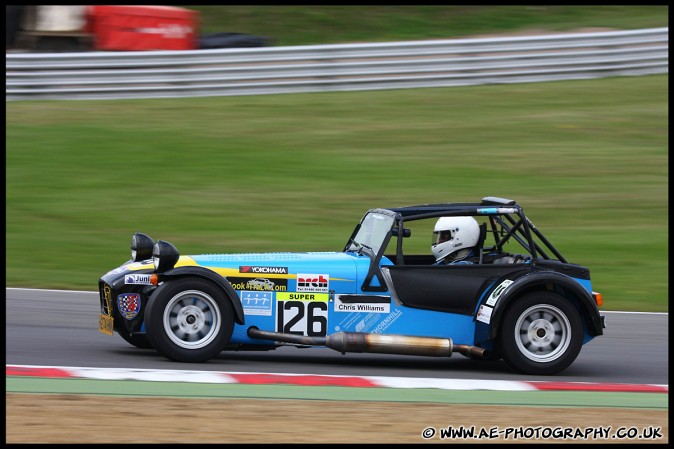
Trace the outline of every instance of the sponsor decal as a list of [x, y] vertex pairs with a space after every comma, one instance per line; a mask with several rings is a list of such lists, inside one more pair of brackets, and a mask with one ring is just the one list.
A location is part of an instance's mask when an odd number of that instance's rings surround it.
[[391, 326], [402, 314], [402, 312], [400, 309], [396, 309], [388, 315], [376, 326], [372, 329], [371, 333], [381, 333]]
[[516, 213], [518, 209], [514, 208], [481, 208], [477, 210], [479, 214], [484, 214], [488, 215], [495, 214], [509, 214]]
[[125, 284], [146, 285], [151, 285], [150, 279], [152, 275], [148, 274], [132, 274], [128, 275], [125, 275]]
[[284, 293], [277, 293], [277, 301], [313, 301], [328, 302], [329, 296], [328, 294], [306, 293], [294, 293], [286, 292]]
[[390, 297], [386, 296], [375, 296], [353, 295], [335, 295], [334, 306], [334, 312], [359, 312], [382, 313], [390, 314]]
[[256, 315], [271, 316], [272, 314], [273, 292], [247, 291], [242, 291], [240, 296], [245, 315]]
[[227, 279], [235, 290], [277, 291], [287, 291], [287, 279], [278, 279], [239, 277], [228, 276]]
[[514, 281], [506, 279], [500, 285], [496, 287], [487, 300], [486, 304], [490, 306], [494, 306], [503, 293]]
[[329, 295], [318, 293], [276, 293], [276, 312], [277, 316], [276, 321], [276, 331], [279, 332], [315, 337], [313, 336], [327, 336], [328, 303]]
[[239, 273], [264, 274], [288, 274], [288, 267], [263, 266], [239, 266]]
[[[333, 326], [334, 331], [357, 332], [361, 332], [384, 333], [402, 314], [401, 310], [390, 307], [390, 299], [389, 306], [393, 311], [389, 313], [382, 313], [370, 311], [365, 312], [349, 311], [345, 311], [345, 313], [333, 314], [335, 320], [331, 322]], [[351, 304], [344, 299], [351, 295], [342, 295], [341, 302], [344, 304]]]
[[325, 274], [297, 274], [297, 281], [296, 292], [320, 292], [329, 293], [329, 275]]
[[128, 320], [130, 320], [137, 316], [140, 310], [141, 304], [140, 294], [135, 293], [126, 293], [118, 295], [117, 300], [118, 309], [121, 315]]
[[487, 324], [491, 323], [490, 322], [491, 316], [493, 309], [483, 304], [484, 305], [481, 305], [478, 311], [476, 319]]

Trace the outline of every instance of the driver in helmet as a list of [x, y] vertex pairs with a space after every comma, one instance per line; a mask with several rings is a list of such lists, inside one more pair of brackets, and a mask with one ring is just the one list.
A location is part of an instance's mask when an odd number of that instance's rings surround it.
[[436, 264], [473, 264], [470, 258], [478, 256], [478, 250], [476, 247], [479, 239], [480, 231], [477, 221], [471, 216], [459, 216], [455, 217], [442, 217], [438, 219], [434, 229], [431, 250], [436, 259]]

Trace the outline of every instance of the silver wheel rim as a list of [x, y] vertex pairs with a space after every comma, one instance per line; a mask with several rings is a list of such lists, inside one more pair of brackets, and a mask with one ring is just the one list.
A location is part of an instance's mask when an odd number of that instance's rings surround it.
[[562, 356], [570, 345], [571, 337], [571, 326], [567, 317], [559, 308], [546, 304], [540, 304], [531, 307], [524, 311], [517, 320], [514, 331], [516, 344], [520, 352], [529, 359], [536, 362], [551, 362]]
[[222, 323], [219, 307], [213, 298], [201, 291], [191, 290], [178, 293], [168, 303], [164, 310], [163, 319], [164, 330], [173, 343], [184, 349], [197, 349], [205, 347], [217, 337]]

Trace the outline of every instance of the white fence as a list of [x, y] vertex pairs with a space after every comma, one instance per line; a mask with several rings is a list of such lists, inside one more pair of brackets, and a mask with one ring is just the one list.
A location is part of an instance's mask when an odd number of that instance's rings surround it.
[[407, 88], [534, 82], [668, 73], [668, 27], [642, 30], [498, 38], [416, 41], [384, 43], [180, 51], [55, 53], [6, 54], [6, 100], [53, 99], [106, 99], [217, 96]]

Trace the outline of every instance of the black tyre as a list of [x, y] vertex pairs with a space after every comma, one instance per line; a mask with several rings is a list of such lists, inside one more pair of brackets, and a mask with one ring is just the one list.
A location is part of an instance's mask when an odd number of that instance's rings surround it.
[[534, 292], [516, 300], [505, 312], [499, 333], [500, 347], [503, 358], [509, 366], [519, 372], [537, 375], [549, 375], [558, 373], [568, 367], [577, 357], [581, 349], [583, 338], [583, 328], [581, 316], [573, 304], [558, 295], [548, 292]]
[[234, 324], [233, 307], [222, 291], [209, 281], [197, 278], [184, 278], [162, 284], [153, 294], [148, 303], [145, 316], [146, 332], [150, 343], [159, 353], [172, 360], [180, 362], [204, 362], [218, 355], [230, 340]]
[[131, 334], [125, 329], [117, 330], [118, 334], [126, 341], [132, 345], [138, 348], [143, 349], [153, 349], [152, 345], [149, 341], [146, 334]]

